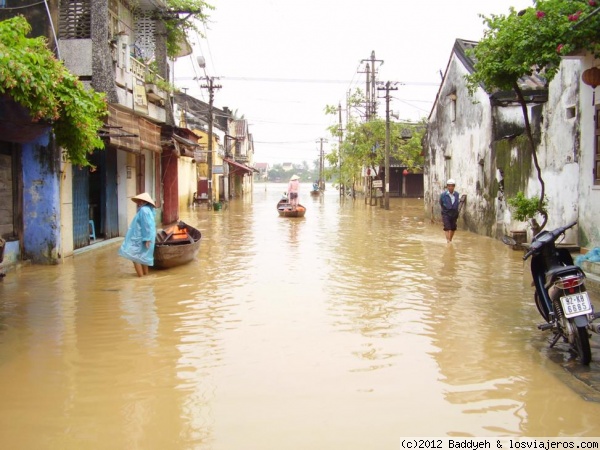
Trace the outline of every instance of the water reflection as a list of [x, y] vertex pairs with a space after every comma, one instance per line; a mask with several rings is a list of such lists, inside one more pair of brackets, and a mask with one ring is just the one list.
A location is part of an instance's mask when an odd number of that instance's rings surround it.
[[600, 435], [599, 404], [581, 401], [580, 392], [571, 389], [568, 375], [549, 356], [543, 337], [535, 328], [537, 317], [529, 286], [521, 282], [523, 266], [520, 256], [499, 242], [460, 231], [449, 246], [439, 225], [424, 221], [421, 202], [393, 198], [389, 212], [357, 200], [340, 202], [333, 188], [320, 197], [302, 200], [308, 209], [304, 219], [279, 218], [275, 206], [284, 186], [258, 186], [254, 197], [236, 200], [220, 212], [199, 208], [186, 212], [181, 218], [203, 231], [199, 260], [167, 271], [153, 271], [144, 279], [135, 278], [126, 262], [114, 256], [119, 245], [81, 255], [59, 267], [26, 267], [0, 284], [0, 442], [3, 448], [105, 448], [108, 441], [111, 448], [396, 448], [399, 436]]

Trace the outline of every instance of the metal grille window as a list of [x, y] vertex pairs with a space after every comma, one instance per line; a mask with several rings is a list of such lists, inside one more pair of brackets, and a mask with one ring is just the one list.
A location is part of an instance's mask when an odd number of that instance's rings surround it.
[[156, 43], [155, 38], [155, 21], [151, 18], [149, 14], [137, 14], [135, 18], [135, 36], [134, 53], [135, 57], [139, 58], [145, 61], [148, 61], [152, 59], [155, 53], [155, 47]]
[[90, 8], [91, 0], [60, 0], [59, 31], [61, 39], [86, 39], [91, 38], [91, 15]]

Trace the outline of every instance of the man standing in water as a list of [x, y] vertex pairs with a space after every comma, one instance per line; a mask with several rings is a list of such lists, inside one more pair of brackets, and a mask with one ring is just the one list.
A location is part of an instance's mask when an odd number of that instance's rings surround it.
[[292, 210], [296, 210], [298, 203], [299, 182], [299, 178], [297, 175], [293, 175], [290, 179], [288, 186], [288, 197]]
[[440, 202], [442, 215], [443, 227], [446, 237], [448, 243], [452, 242], [453, 237], [457, 227], [457, 222], [459, 211], [459, 194], [455, 190], [455, 179], [448, 179], [447, 184], [447, 189], [440, 195]]

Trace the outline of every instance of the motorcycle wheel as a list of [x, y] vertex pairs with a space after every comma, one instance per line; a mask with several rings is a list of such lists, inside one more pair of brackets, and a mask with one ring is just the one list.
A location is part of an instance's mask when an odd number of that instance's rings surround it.
[[547, 322], [549, 322], [549, 318], [547, 312], [542, 306], [540, 298], [537, 292], [534, 293], [534, 298], [537, 309], [540, 314], [546, 321]]
[[558, 317], [561, 327], [561, 331], [565, 337], [568, 329], [572, 329], [572, 337], [569, 341], [571, 349], [576, 353], [578, 361], [583, 365], [589, 365], [592, 358], [588, 331], [586, 327], [577, 327], [575, 324], [574, 319], [566, 319], [562, 313], [562, 307], [559, 298], [560, 294], [558, 290], [551, 293], [551, 297], [553, 300], [553, 306]]
[[571, 321], [571, 325], [574, 331], [573, 336], [574, 341], [573, 344], [573, 348], [577, 354], [580, 363], [584, 365], [589, 365], [592, 359], [591, 355], [591, 351], [588, 331], [586, 327], [576, 327], [573, 321]]

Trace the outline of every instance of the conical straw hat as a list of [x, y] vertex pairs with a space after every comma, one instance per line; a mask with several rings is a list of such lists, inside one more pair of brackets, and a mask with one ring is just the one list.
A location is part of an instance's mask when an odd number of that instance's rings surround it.
[[155, 203], [154, 201], [148, 193], [145, 192], [136, 196], [132, 197], [132, 201], [140, 200], [148, 203], [155, 207]]

